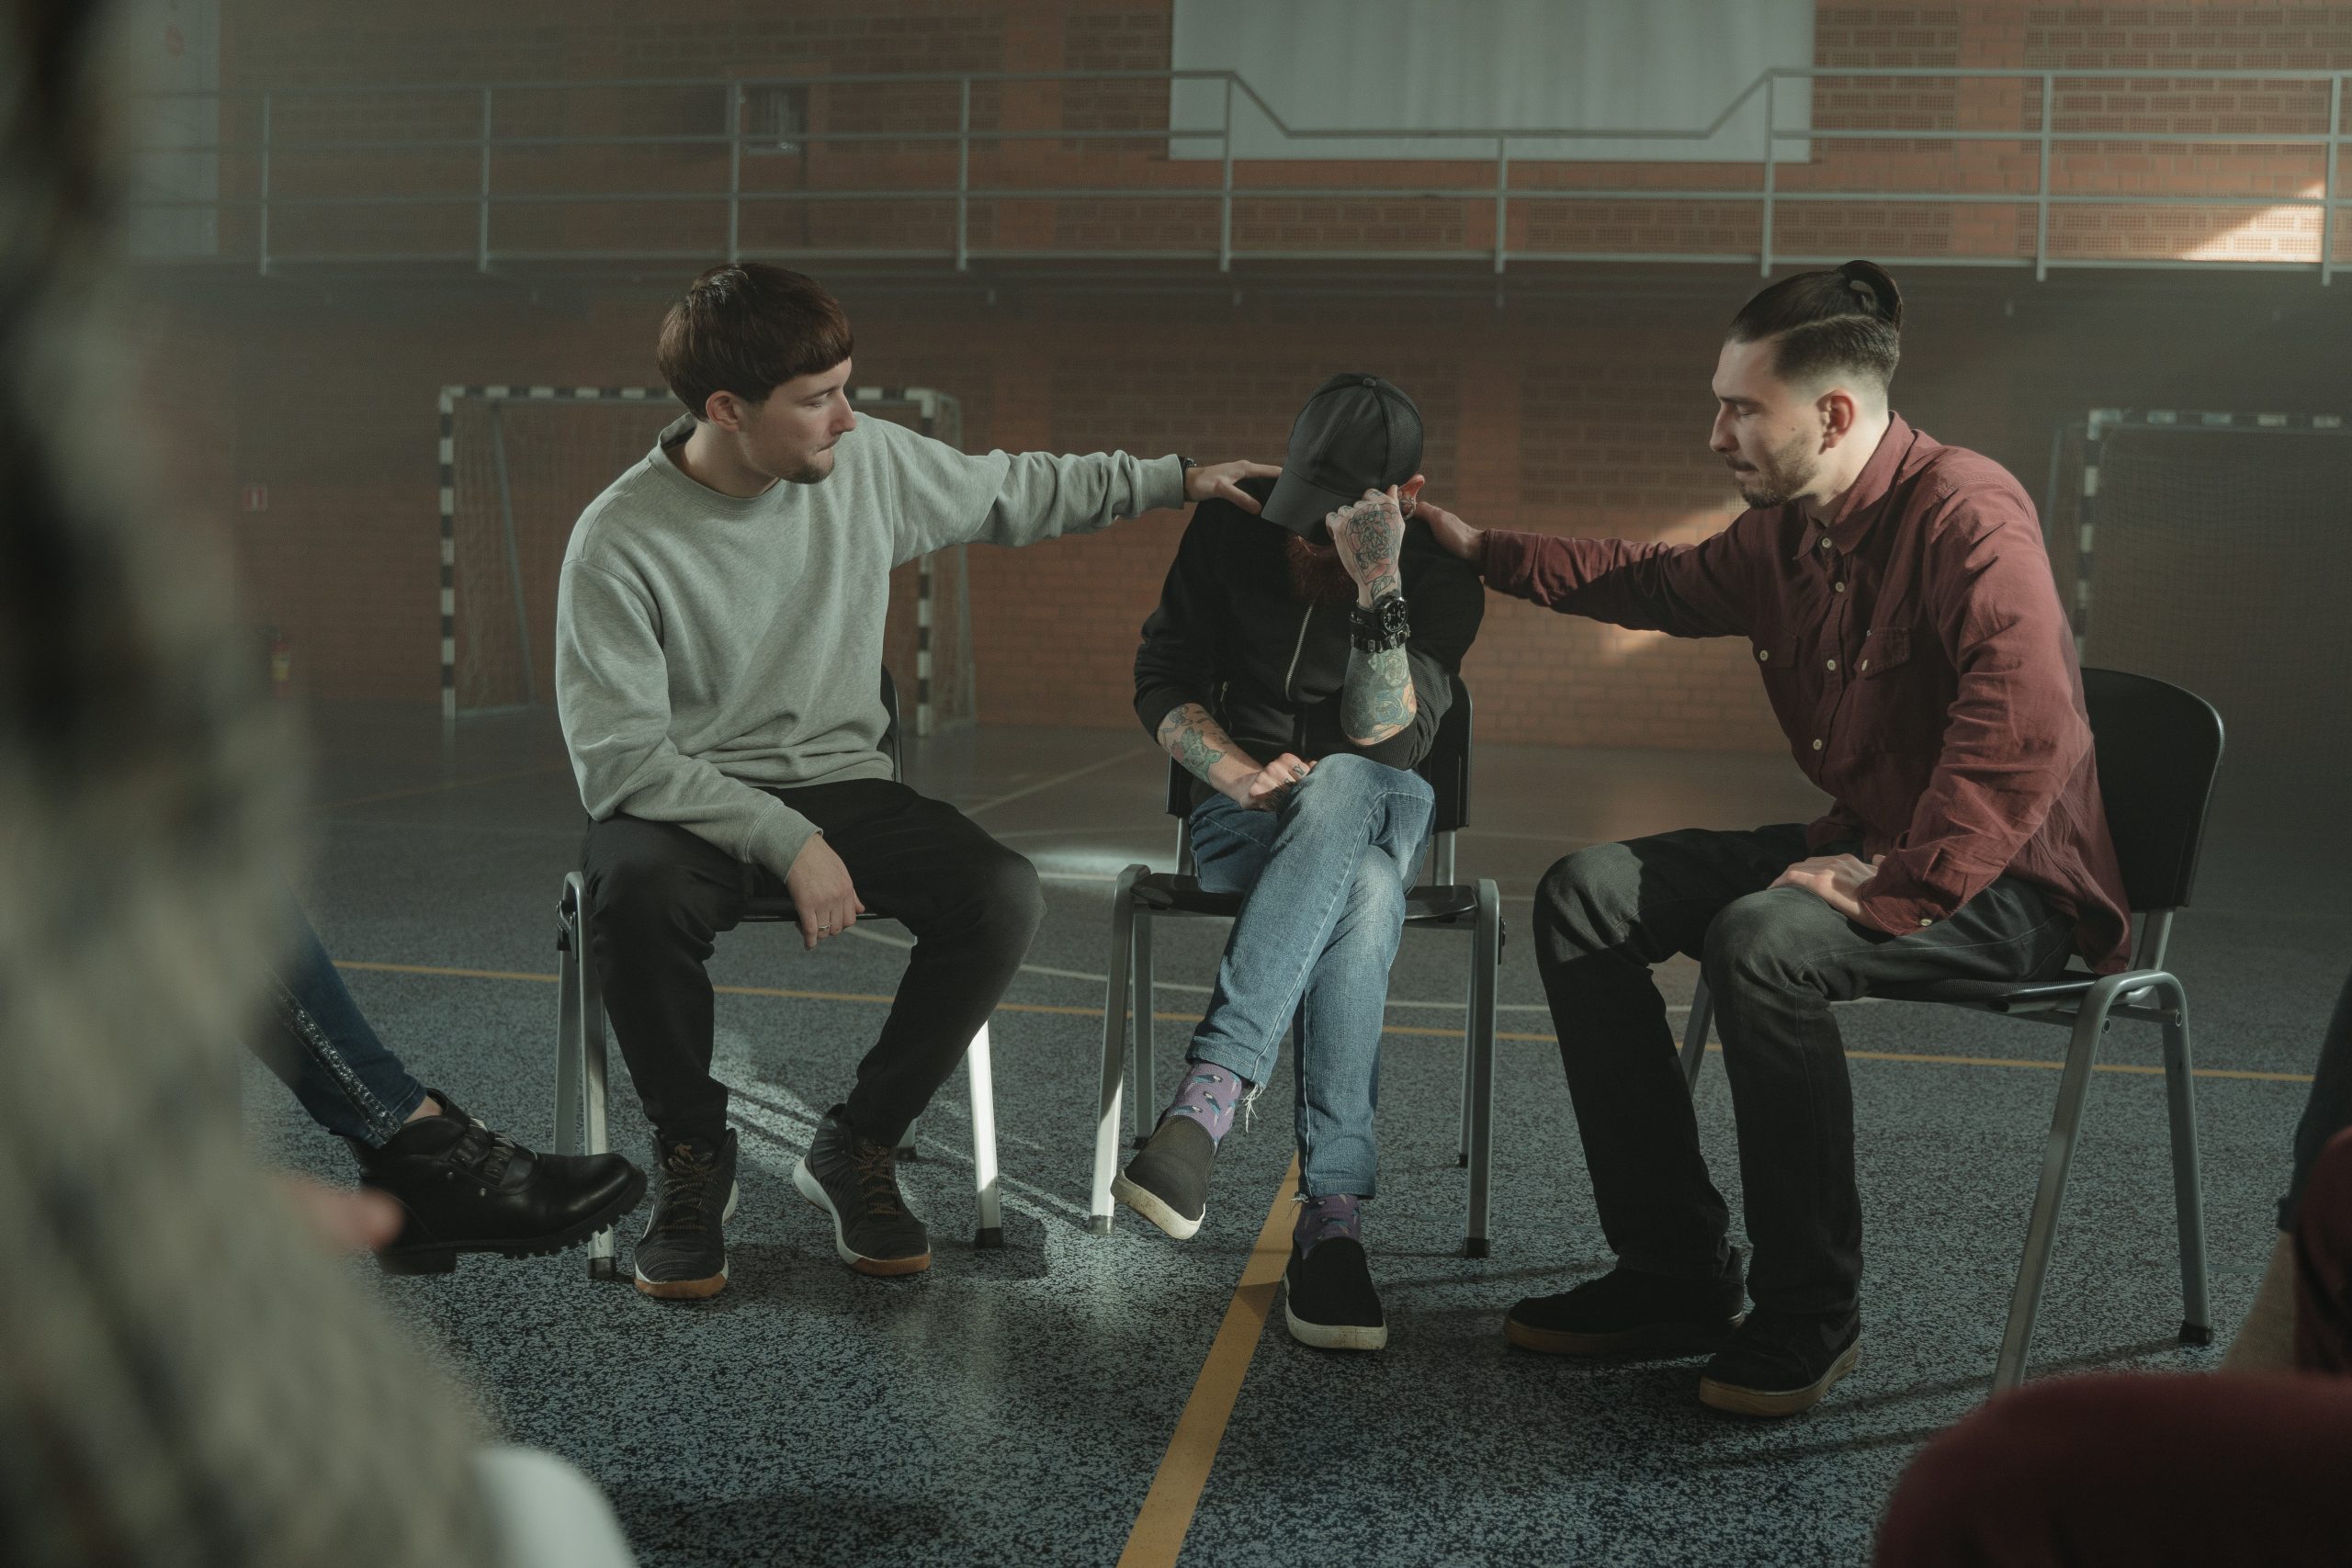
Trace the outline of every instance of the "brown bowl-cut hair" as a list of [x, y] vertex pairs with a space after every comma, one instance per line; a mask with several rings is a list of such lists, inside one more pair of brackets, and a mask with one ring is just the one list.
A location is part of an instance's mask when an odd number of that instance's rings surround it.
[[703, 272], [664, 317], [658, 351], [659, 367], [668, 386], [697, 420], [704, 417], [709, 396], [723, 389], [748, 402], [760, 403], [786, 380], [831, 369], [851, 356], [854, 345], [850, 323], [837, 300], [813, 277], [768, 263], [749, 262], [715, 265]]
[[1798, 273], [1772, 284], [1753, 296], [1732, 321], [1726, 335], [1733, 343], [1773, 342], [1773, 373], [1792, 385], [1812, 385], [1844, 375], [1867, 378], [1883, 390], [1890, 385], [1900, 358], [1901, 296], [1891, 275], [1872, 262], [1855, 259], [1838, 268]]

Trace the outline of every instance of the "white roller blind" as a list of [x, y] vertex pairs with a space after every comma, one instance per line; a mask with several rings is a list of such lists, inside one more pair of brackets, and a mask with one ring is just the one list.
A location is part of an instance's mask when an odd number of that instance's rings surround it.
[[[1501, 130], [1521, 129], [1697, 132], [1710, 127], [1768, 67], [1807, 67], [1813, 62], [1814, 0], [1173, 0], [1173, 65], [1238, 72], [1292, 130]], [[1513, 159], [1763, 161], [1765, 96], [1760, 89], [1712, 137], [1514, 139]], [[1238, 91], [1234, 109], [1234, 156], [1253, 159], [1371, 159], [1493, 156], [1493, 143], [1428, 137], [1291, 138]], [[1170, 130], [1216, 130], [1224, 119], [1225, 86], [1218, 81], [1180, 81], [1171, 85]], [[1781, 139], [1774, 156], [1799, 162], [1808, 156], [1809, 85], [1784, 79], [1776, 88]], [[1222, 141], [1216, 137], [1171, 137], [1174, 157], [1222, 157]]]

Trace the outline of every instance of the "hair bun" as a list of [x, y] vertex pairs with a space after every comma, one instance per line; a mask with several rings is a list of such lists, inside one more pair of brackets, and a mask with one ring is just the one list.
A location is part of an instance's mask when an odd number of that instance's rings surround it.
[[1844, 264], [1837, 271], [1865, 312], [1884, 321], [1891, 326], [1899, 328], [1903, 314], [1900, 292], [1890, 274], [1877, 264], [1858, 258]]

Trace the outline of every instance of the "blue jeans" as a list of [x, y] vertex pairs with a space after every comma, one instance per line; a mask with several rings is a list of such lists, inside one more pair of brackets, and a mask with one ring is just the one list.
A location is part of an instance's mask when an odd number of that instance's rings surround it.
[[311, 1119], [326, 1131], [376, 1147], [395, 1134], [428, 1093], [376, 1035], [343, 983], [311, 925], [288, 899], [287, 936], [270, 978], [271, 1009], [264, 1039], [255, 1043], [255, 1052], [290, 1089]]
[[1203, 889], [1246, 895], [1221, 961], [1211, 1005], [1193, 1038], [1188, 1059], [1222, 1066], [1255, 1087], [1272, 1076], [1284, 1027], [1295, 1027], [1297, 1046], [1295, 1129], [1306, 1196], [1374, 1195], [1378, 1067], [1389, 968], [1401, 936], [1406, 892], [1429, 836], [1434, 795], [1420, 776], [1346, 753], [1319, 761], [1279, 812], [1252, 812], [1214, 795], [1191, 814], [1192, 834]]

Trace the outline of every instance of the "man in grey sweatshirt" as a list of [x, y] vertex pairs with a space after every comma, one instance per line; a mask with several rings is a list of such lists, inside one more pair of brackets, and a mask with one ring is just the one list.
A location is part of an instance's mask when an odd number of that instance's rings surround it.
[[613, 1029], [655, 1130], [656, 1201], [634, 1254], [638, 1288], [659, 1298], [707, 1298], [727, 1283], [723, 1225], [735, 1202], [736, 1135], [726, 1125], [728, 1089], [712, 1077], [713, 998], [704, 963], [752, 895], [789, 894], [809, 948], [872, 912], [901, 921], [918, 940], [893, 1006], [845, 1100], [828, 1111], [794, 1177], [798, 1190], [831, 1216], [842, 1259], [865, 1274], [903, 1275], [930, 1266], [928, 1235], [899, 1197], [892, 1158], [899, 1138], [956, 1066], [1015, 973], [1044, 911], [1035, 868], [951, 807], [896, 782], [884, 753], [879, 677], [889, 571], [899, 563], [959, 542], [1025, 545], [1216, 495], [1256, 511], [1236, 481], [1278, 472], [1268, 465], [995, 453], [977, 457], [848, 408], [852, 335], [842, 308], [812, 278], [760, 263], [708, 269], [666, 317], [659, 352], [665, 380], [691, 412], [583, 512], [562, 565], [557, 628], [557, 691], [562, 728], [591, 824], [583, 852], [594, 962]]

